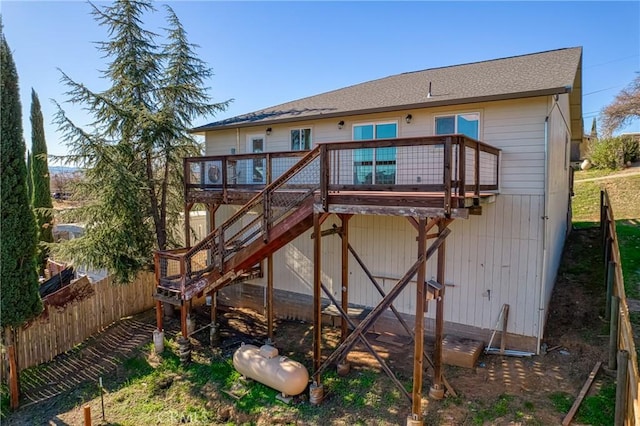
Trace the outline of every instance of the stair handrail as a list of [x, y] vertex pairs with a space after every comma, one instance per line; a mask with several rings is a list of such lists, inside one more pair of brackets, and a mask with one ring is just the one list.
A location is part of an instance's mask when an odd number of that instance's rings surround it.
[[[240, 220], [256, 207], [262, 205], [269, 208], [269, 196], [275, 193], [277, 189], [283, 186], [295, 175], [314, 161], [320, 154], [320, 145], [309, 152], [284, 173], [269, 184], [253, 197], [235, 213], [202, 240], [185, 252], [178, 254], [177, 257], [180, 257], [180, 262], [185, 264], [184, 270], [187, 274], [186, 281], [191, 281], [192, 277], [191, 264], [190, 259], [206, 247], [211, 245], [211, 256], [214, 261], [205, 268], [199, 270], [196, 274], [200, 276], [209, 271], [219, 267], [222, 273], [225, 257], [225, 245], [224, 232], [234, 224]], [[243, 233], [248, 228], [254, 225], [257, 220], [265, 217], [264, 212], [250, 223], [237, 232], [234, 236]], [[265, 222], [261, 230], [264, 239], [272, 220], [270, 219], [268, 224]], [[305, 197], [313, 193], [315, 189], [312, 189], [306, 193]]]

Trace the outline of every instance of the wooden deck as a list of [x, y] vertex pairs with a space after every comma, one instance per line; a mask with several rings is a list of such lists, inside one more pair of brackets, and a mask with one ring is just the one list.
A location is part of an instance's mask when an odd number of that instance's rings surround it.
[[[205, 203], [211, 208], [223, 204], [243, 205], [238, 211], [215, 230], [193, 247], [156, 253], [156, 267], [158, 288], [157, 297], [180, 304], [199, 293], [218, 289], [246, 274], [256, 264], [313, 226], [312, 216], [319, 214], [324, 218], [331, 214], [350, 215], [354, 214], [400, 216], [419, 218], [467, 219], [470, 215], [482, 213], [482, 205], [494, 202], [498, 191], [499, 149], [461, 135], [367, 141], [324, 143], [307, 152], [262, 153], [188, 158], [184, 162], [185, 180], [186, 218], [194, 203]], [[393, 153], [394, 160], [375, 163], [376, 152]]]

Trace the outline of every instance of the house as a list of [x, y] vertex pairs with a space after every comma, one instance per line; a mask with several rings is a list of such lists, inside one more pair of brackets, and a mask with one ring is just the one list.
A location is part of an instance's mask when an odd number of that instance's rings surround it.
[[[267, 310], [267, 314], [312, 319], [318, 324], [325, 306], [360, 309], [369, 315], [357, 325], [342, 318], [343, 344], [329, 361], [341, 360], [362, 331], [374, 329], [401, 329], [401, 319], [412, 324], [416, 334], [436, 335], [436, 353], [444, 333], [488, 342], [504, 303], [509, 305], [507, 344], [510, 349], [539, 352], [549, 303], [570, 222], [571, 146], [583, 141], [581, 97], [582, 48], [576, 47], [400, 74], [339, 89], [198, 127], [192, 131], [205, 136], [207, 157], [185, 159], [187, 211], [197, 202], [208, 206], [211, 235], [187, 251], [158, 253], [158, 302], [181, 304], [203, 292], [216, 292], [220, 301]], [[317, 372], [326, 367], [317, 350], [313, 359]], [[259, 272], [246, 266], [263, 262]], [[422, 345], [416, 340], [415, 354], [421, 353]], [[414, 383], [413, 401], [421, 393]], [[441, 354], [433, 355], [437, 370]], [[426, 310], [423, 331], [420, 318]]]

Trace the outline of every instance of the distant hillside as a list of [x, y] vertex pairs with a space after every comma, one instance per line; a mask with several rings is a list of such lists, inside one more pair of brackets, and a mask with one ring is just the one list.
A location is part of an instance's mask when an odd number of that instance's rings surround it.
[[75, 167], [59, 166], [50, 166], [49, 169], [50, 174], [54, 175], [57, 174], [72, 174], [72, 173], [80, 171], [80, 169]]

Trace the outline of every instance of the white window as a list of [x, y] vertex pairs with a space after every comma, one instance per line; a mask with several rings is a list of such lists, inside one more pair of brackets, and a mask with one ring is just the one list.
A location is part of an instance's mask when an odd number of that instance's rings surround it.
[[476, 112], [471, 113], [455, 114], [439, 116], [435, 117], [435, 135], [454, 134], [463, 134], [477, 140], [479, 137], [479, 131], [480, 113]]
[[310, 128], [302, 128], [298, 129], [291, 129], [291, 151], [306, 150], [310, 150], [312, 146], [312, 137]]

